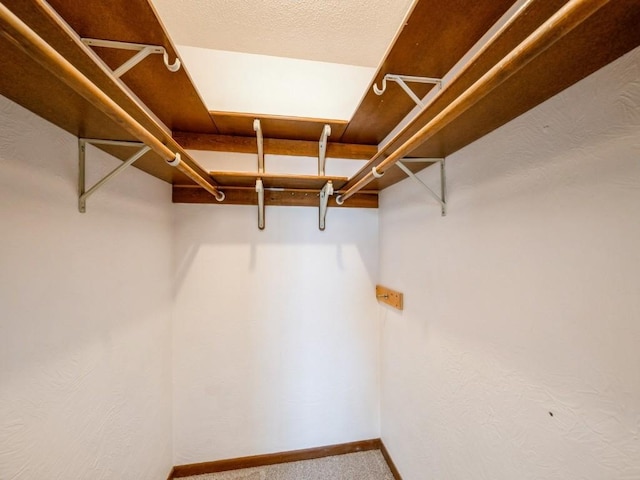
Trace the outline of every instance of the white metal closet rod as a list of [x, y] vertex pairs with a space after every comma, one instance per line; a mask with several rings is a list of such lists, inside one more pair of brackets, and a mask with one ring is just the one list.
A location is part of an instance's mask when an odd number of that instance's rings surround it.
[[5, 37], [48, 70], [62, 80], [70, 87], [133, 136], [150, 147], [153, 151], [170, 164], [175, 167], [221, 201], [224, 199], [224, 194], [181, 159], [179, 154], [173, 152], [76, 68], [72, 64], [38, 35], [3, 4], [0, 2], [0, 34]]
[[[458, 97], [396, 150], [373, 169], [379, 176], [425, 141], [433, 136], [488, 94], [524, 67], [539, 55], [609, 2], [611, 0], [571, 0], [558, 11]], [[336, 198], [340, 205], [375, 179], [374, 171], [369, 171], [364, 177]], [[385, 153], [385, 145], [363, 168], [371, 169], [371, 165]], [[389, 142], [387, 146], [393, 143], [412, 124], [412, 122]], [[483, 51], [497, 39], [499, 31], [479, 53]], [[441, 96], [446, 88], [440, 91]], [[476, 55], [470, 63], [477, 59]], [[447, 83], [451, 85], [454, 81]]]

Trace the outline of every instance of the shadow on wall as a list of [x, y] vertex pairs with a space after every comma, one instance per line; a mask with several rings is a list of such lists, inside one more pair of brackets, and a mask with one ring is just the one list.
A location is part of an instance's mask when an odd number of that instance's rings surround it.
[[303, 277], [323, 276], [331, 269], [331, 279], [327, 278], [327, 282], [335, 282], [358, 262], [367, 269], [370, 284], [377, 281], [377, 209], [329, 209], [326, 231], [319, 231], [317, 223], [317, 209], [305, 207], [266, 207], [266, 228], [260, 232], [257, 225], [257, 206], [174, 205], [174, 233], [175, 237], [174, 268], [174, 295], [179, 292], [194, 262], [203, 248], [233, 249], [233, 262], [225, 262], [224, 258], [213, 259], [211, 266], [211, 278], [221, 280], [225, 274], [235, 271], [253, 273], [280, 257], [269, 274], [273, 276], [299, 274]]

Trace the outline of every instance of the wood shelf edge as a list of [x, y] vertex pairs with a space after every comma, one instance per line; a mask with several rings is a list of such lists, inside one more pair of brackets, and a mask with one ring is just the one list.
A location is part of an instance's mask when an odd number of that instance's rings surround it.
[[[257, 196], [254, 188], [240, 187], [218, 187], [227, 196], [223, 202], [217, 202], [215, 198], [203, 189], [195, 186], [179, 185], [173, 185], [172, 192], [172, 203], [227, 205], [257, 205]], [[272, 190], [265, 189], [265, 206], [292, 206], [319, 207], [319, 190], [303, 189], [294, 189]], [[352, 197], [342, 206], [337, 205], [334, 194], [329, 200], [329, 207], [344, 208], [378, 208], [378, 192], [360, 192]]]

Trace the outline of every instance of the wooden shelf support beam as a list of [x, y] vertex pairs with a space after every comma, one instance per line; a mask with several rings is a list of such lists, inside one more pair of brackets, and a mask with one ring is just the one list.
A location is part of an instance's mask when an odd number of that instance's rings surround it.
[[[224, 203], [220, 204], [209, 194], [196, 186], [188, 185], [173, 185], [172, 203], [184, 203], [226, 205], [257, 205], [257, 199], [254, 182], [251, 187], [237, 186], [220, 186], [219, 188], [226, 196]], [[270, 188], [265, 186], [264, 206], [289, 206], [310, 207], [318, 210], [318, 189], [296, 188]], [[350, 199], [342, 208], [378, 208], [378, 191], [361, 191]], [[328, 207], [337, 206], [335, 194], [328, 199]]]
[[[212, 151], [256, 154], [256, 138], [251, 136], [223, 135], [173, 131], [173, 137], [183, 148], [193, 150]], [[264, 137], [264, 154], [307, 157], [315, 157], [318, 153], [318, 141], [308, 140], [298, 140]], [[377, 145], [348, 144], [332, 142], [327, 144], [326, 158], [354, 159], [359, 160], [369, 160], [377, 151]]]

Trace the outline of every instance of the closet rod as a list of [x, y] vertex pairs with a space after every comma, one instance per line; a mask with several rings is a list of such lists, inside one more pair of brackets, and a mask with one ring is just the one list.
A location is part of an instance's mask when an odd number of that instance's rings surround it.
[[[335, 200], [340, 204], [365, 187], [377, 177], [381, 176], [398, 161], [445, 127], [459, 116], [508, 79], [601, 8], [611, 0], [571, 0], [558, 11], [451, 103], [376, 167], [371, 165], [385, 153], [385, 147], [367, 163], [363, 169], [371, 169], [364, 177], [348, 188]], [[387, 144], [391, 145], [406, 129], [406, 127]], [[497, 33], [479, 54], [498, 37]], [[440, 93], [446, 91], [446, 87]]]
[[224, 194], [181, 159], [180, 154], [188, 155], [183, 151], [175, 153], [165, 145], [99, 88], [4, 5], [0, 2], [0, 34], [10, 41], [52, 73], [62, 80], [70, 87], [133, 136], [147, 145], [163, 159], [176, 168], [214, 196], [219, 201], [224, 200]]

